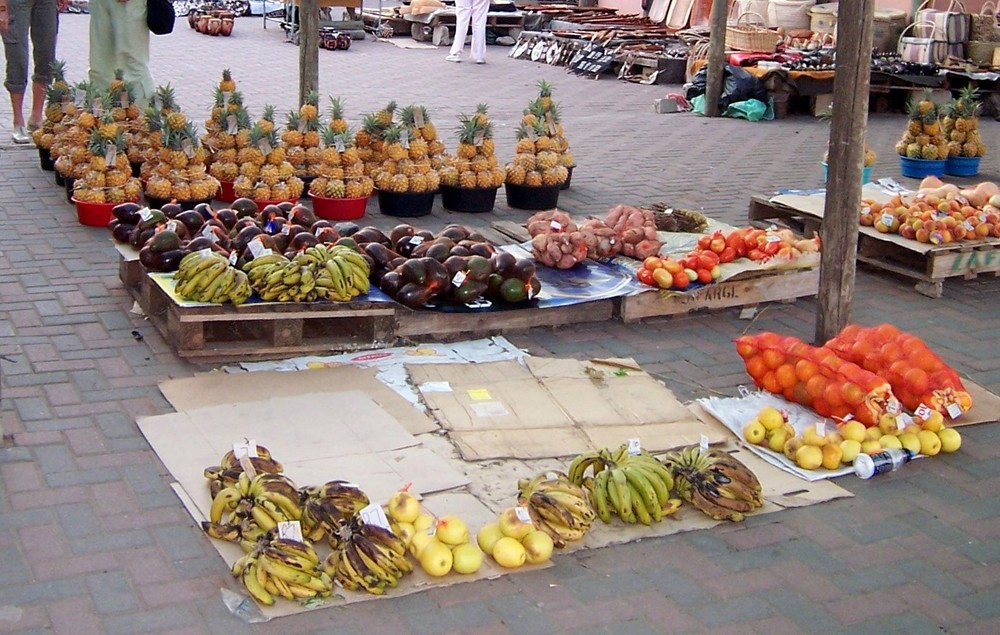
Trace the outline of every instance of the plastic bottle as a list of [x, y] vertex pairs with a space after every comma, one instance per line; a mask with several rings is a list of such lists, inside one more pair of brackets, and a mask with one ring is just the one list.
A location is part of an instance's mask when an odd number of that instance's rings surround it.
[[221, 592], [224, 604], [231, 613], [247, 623], [257, 623], [268, 622], [271, 618], [263, 614], [258, 606], [248, 597], [234, 592], [222, 587]]
[[869, 479], [877, 475], [897, 470], [914, 457], [914, 453], [910, 450], [891, 448], [873, 455], [858, 454], [853, 464], [856, 475], [863, 479]]

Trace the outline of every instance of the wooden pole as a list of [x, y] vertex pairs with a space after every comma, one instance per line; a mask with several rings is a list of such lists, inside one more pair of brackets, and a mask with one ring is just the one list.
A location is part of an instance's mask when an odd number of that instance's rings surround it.
[[817, 343], [824, 342], [837, 334], [850, 321], [855, 279], [858, 226], [857, 216], [860, 203], [869, 93], [874, 0], [858, 0], [840, 3], [837, 24], [837, 52], [833, 93], [833, 112], [829, 142], [828, 175], [822, 232], [822, 255], [818, 296], [818, 310], [815, 335]]
[[722, 92], [725, 56], [726, 21], [728, 12], [728, 0], [712, 0], [710, 32], [709, 53], [707, 64], [706, 91], [705, 96], [705, 116], [716, 117], [720, 116], [719, 101]]
[[319, 29], [319, 9], [318, 0], [299, 0], [299, 106], [304, 103], [307, 94], [313, 91], [318, 91]]

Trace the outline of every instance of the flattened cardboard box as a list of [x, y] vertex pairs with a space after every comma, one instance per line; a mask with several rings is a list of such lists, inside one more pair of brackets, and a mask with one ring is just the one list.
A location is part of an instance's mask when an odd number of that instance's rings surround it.
[[465, 460], [508, 458], [531, 459], [572, 456], [596, 447], [613, 447], [638, 436], [644, 448], [655, 452], [698, 441], [704, 433], [714, 445], [728, 438], [724, 430], [707, 426], [678, 401], [671, 391], [645, 372], [632, 359], [582, 360], [526, 357], [526, 367], [514, 362], [457, 365], [429, 364], [407, 366], [407, 370], [435, 418], [446, 429]]

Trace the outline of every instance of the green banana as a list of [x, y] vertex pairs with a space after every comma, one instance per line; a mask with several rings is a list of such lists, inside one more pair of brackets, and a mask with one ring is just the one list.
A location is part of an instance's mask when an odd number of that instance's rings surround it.
[[652, 519], [642, 495], [630, 481], [627, 485], [630, 492], [632, 507], [631, 507], [634, 517], [641, 523], [648, 526], [652, 524]]

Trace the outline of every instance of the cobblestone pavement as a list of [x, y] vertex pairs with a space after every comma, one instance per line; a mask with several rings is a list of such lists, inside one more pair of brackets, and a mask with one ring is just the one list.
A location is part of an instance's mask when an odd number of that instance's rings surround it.
[[[703, 531], [556, 558], [552, 569], [304, 615], [249, 628], [226, 613], [218, 589], [238, 587], [168, 487], [169, 477], [134, 425], [134, 417], [170, 411], [155, 385], [164, 378], [190, 375], [199, 369], [179, 361], [150, 325], [132, 314], [105, 231], [78, 226], [60, 190], [39, 170], [33, 149], [0, 147], [0, 357], [3, 397], [0, 424], [9, 438], [0, 453], [0, 632], [117, 633], [310, 633], [505, 633], [801, 632], [1000, 633], [1000, 430], [994, 424], [965, 429], [961, 453], [912, 464], [897, 474], [871, 482], [840, 479], [857, 497]], [[486, 100], [496, 121], [500, 156], [513, 152], [512, 126], [538, 78], [554, 81], [579, 166], [560, 205], [578, 214], [601, 213], [615, 203], [660, 200], [702, 208], [721, 221], [744, 222], [748, 195], [784, 187], [818, 186], [826, 126], [806, 116], [759, 124], [652, 113], [651, 101], [665, 89], [570, 77], [561, 70], [505, 58], [503, 49], [490, 47], [487, 66], [445, 63], [445, 50], [407, 50], [367, 40], [344, 52], [321, 51], [321, 93], [343, 95], [353, 119], [391, 99], [428, 104], [441, 131], [451, 130], [457, 113]], [[634, 357], [685, 399], [711, 391], [730, 394], [746, 379], [729, 341], [744, 330], [774, 329], [811, 338], [817, 309], [811, 300], [768, 307], [750, 324], [729, 311], [625, 325], [617, 322], [532, 331], [512, 339], [535, 353], [570, 356], [621, 355]], [[854, 316], [865, 324], [888, 320], [923, 337], [964, 374], [1000, 392], [1000, 358], [988, 327], [1000, 319], [1000, 283], [994, 278], [948, 282], [938, 301], [915, 294], [906, 279], [860, 271]], [[201, 119], [222, 66], [230, 66], [254, 113], [267, 101], [286, 111], [295, 101], [297, 50], [273, 27], [263, 30], [259, 19], [240, 19], [232, 39], [202, 37], [179, 22], [176, 34], [153, 38], [154, 75], [159, 83], [172, 82], [186, 111]], [[899, 176], [891, 148], [904, 123], [899, 116], [873, 116], [869, 140], [881, 156], [875, 176]], [[75, 81], [86, 67], [87, 16], [65, 16], [59, 46]], [[427, 224], [525, 218], [501, 205], [496, 213], [469, 219], [438, 210]], [[987, 144], [998, 145], [998, 123], [982, 122]], [[984, 160], [984, 177], [998, 178], [995, 153]], [[9, 139], [9, 111], [1, 111], [0, 143]], [[370, 211], [373, 223], [391, 223]]]

